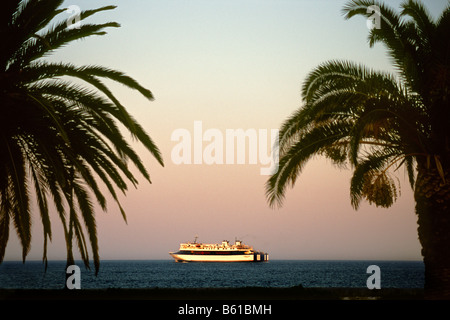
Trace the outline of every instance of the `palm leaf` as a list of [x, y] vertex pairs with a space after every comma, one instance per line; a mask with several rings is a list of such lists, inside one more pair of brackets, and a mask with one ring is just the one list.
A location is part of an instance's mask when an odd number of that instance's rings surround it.
[[[0, 97], [4, 111], [4, 118], [0, 119], [0, 217], [0, 263], [3, 259], [9, 235], [9, 225], [13, 223], [22, 245], [24, 260], [29, 250], [31, 241], [31, 222], [30, 193], [34, 190], [44, 234], [43, 262], [47, 265], [47, 245], [52, 236], [49, 209], [52, 200], [62, 224], [66, 243], [68, 264], [75, 263], [72, 245], [74, 240], [85, 266], [89, 267], [89, 242], [97, 275], [100, 261], [94, 207], [91, 197], [106, 211], [107, 203], [97, 179], [104, 183], [116, 202], [126, 222], [125, 212], [118, 199], [116, 191], [126, 192], [128, 180], [136, 187], [138, 181], [128, 166], [130, 161], [149, 182], [150, 176], [141, 159], [126, 140], [117, 125], [121, 124], [163, 165], [161, 153], [150, 137], [103, 82], [103, 78], [120, 83], [142, 95], [149, 100], [153, 100], [152, 92], [122, 72], [98, 66], [87, 66], [77, 67], [69, 63], [48, 63], [41, 59], [75, 40], [97, 35], [103, 35], [108, 27], [119, 27], [119, 23], [83, 24], [78, 28], [68, 28], [67, 21], [51, 22], [67, 9], [59, 8], [63, 1], [50, 0], [46, 1], [29, 0], [25, 1], [8, 1], [1, 13], [0, 33], [8, 46], [0, 53], [1, 79], [4, 84]], [[114, 5], [82, 11], [79, 18], [83, 20], [99, 12], [114, 9]], [[80, 80], [92, 89], [62, 79]]]

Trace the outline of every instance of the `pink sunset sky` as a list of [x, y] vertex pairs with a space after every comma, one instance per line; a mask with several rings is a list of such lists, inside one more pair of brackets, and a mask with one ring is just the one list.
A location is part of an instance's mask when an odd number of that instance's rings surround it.
[[[166, 166], [162, 167], [139, 145], [134, 145], [150, 172], [152, 185], [138, 176], [140, 183], [137, 189], [132, 188], [120, 199], [129, 220], [124, 222], [114, 202], [110, 200], [108, 213], [97, 211], [98, 233], [101, 259], [171, 259], [167, 252], [177, 250], [180, 242], [193, 241], [198, 234], [198, 241], [215, 243], [238, 238], [255, 248], [269, 253], [271, 259], [364, 259], [421, 260], [413, 198], [405, 172], [398, 170], [397, 176], [401, 184], [401, 196], [392, 208], [382, 209], [363, 203], [357, 212], [351, 207], [349, 192], [351, 169], [337, 169], [326, 160], [319, 158], [310, 161], [294, 187], [287, 192], [283, 208], [270, 208], [265, 197], [265, 183], [268, 177], [260, 174], [261, 164], [175, 164], [170, 154], [178, 142], [170, 139], [176, 129], [185, 129], [194, 135], [194, 121], [202, 121], [203, 130], [216, 129], [225, 135], [227, 129], [277, 130], [284, 120], [301, 105], [300, 88], [309, 71], [321, 63], [331, 59], [343, 59], [359, 62], [378, 70], [393, 72], [386, 50], [381, 44], [369, 49], [367, 41], [368, 30], [365, 19], [359, 16], [345, 21], [340, 10], [347, 1], [271, 0], [155, 0], [145, 1], [129, 0], [89, 1], [66, 1], [64, 6], [77, 5], [83, 10], [113, 4], [118, 6], [115, 10], [99, 13], [88, 20], [96, 22], [118, 21], [122, 28], [109, 29], [107, 35], [77, 42], [57, 52], [50, 60], [71, 62], [77, 65], [96, 64], [123, 71], [153, 92], [155, 100], [150, 102], [127, 88], [111, 83], [112, 90], [150, 135], [162, 151]], [[54, 215], [52, 220], [53, 240], [48, 249], [49, 260], [64, 260], [66, 256], [60, 220]], [[37, 211], [33, 216], [33, 243], [27, 260], [42, 259], [42, 229]], [[4, 260], [21, 260], [21, 246], [12, 231]], [[433, 0], [425, 3], [436, 17], [448, 2]], [[400, 1], [387, 1], [391, 7], [398, 9]], [[67, 19], [70, 15], [61, 14], [60, 19]]]

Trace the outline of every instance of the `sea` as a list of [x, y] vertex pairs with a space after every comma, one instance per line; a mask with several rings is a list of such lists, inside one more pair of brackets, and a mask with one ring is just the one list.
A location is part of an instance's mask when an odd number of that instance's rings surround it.
[[[369, 283], [374, 284], [374, 276], [378, 277], [378, 283], [381, 288], [424, 288], [424, 265], [422, 261], [362, 261], [272, 260], [260, 263], [177, 263], [172, 260], [107, 260], [101, 262], [98, 276], [94, 271], [92, 265], [90, 270], [85, 268], [84, 264], [79, 263], [79, 282], [82, 289], [135, 288], [226, 288], [249, 287], [292, 287], [296, 286], [311, 287], [324, 287], [331, 288], [335, 287], [360, 288], [366, 287]], [[0, 264], [0, 289], [58, 289], [63, 288], [66, 280], [66, 261], [49, 261], [47, 271], [41, 261], [5, 261]]]

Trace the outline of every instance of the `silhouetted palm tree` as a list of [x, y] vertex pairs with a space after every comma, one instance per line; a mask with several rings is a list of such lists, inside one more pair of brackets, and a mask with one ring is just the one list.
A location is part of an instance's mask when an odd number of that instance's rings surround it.
[[355, 63], [344, 61], [329, 61], [315, 68], [308, 76], [302, 88], [303, 106], [284, 122], [280, 131], [280, 159], [279, 170], [267, 182], [267, 196], [271, 205], [281, 205], [287, 185], [293, 185], [307, 161], [314, 155], [321, 155], [329, 158], [339, 165], [350, 163], [354, 168], [350, 191], [352, 206], [357, 209], [362, 198], [378, 206], [390, 207], [398, 196], [398, 183], [392, 173], [400, 167], [406, 168], [410, 184], [414, 191], [418, 221], [418, 232], [425, 264], [425, 289], [428, 296], [450, 296], [450, 62], [450, 15], [448, 6], [437, 20], [433, 20], [424, 6], [415, 1], [406, 1], [401, 4], [401, 12], [397, 13], [383, 4], [356, 0], [347, 3], [343, 10], [347, 19], [359, 14], [372, 19], [374, 13], [369, 7], [375, 4], [380, 10], [380, 26], [370, 29], [369, 36], [370, 47], [379, 42], [385, 44], [398, 74], [394, 75], [373, 70]]
[[[125, 213], [118, 200], [116, 190], [127, 191], [127, 181], [136, 186], [137, 181], [126, 163], [131, 162], [149, 182], [150, 177], [139, 157], [124, 138], [119, 125], [127, 130], [148, 149], [162, 166], [163, 160], [157, 147], [143, 129], [131, 116], [103, 82], [102, 78], [115, 81], [139, 92], [149, 100], [153, 100], [152, 93], [122, 72], [98, 66], [75, 66], [69, 63], [52, 63], [43, 59], [54, 51], [76, 40], [95, 35], [103, 35], [107, 27], [120, 27], [114, 22], [99, 24], [84, 24], [70, 28], [66, 20], [51, 24], [55, 17], [67, 9], [59, 9], [63, 1], [52, 0], [38, 1], [9, 0], [2, 4], [0, 32], [3, 45], [0, 54], [0, 236], [0, 263], [3, 259], [9, 236], [10, 224], [14, 226], [22, 245], [24, 262], [31, 245], [31, 220], [30, 199], [33, 193], [36, 198], [43, 227], [44, 239], [43, 261], [47, 262], [47, 243], [51, 238], [50, 207], [54, 206], [62, 222], [67, 248], [67, 264], [73, 264], [72, 241], [76, 242], [85, 265], [89, 267], [88, 246], [90, 242], [96, 273], [99, 267], [99, 258], [93, 198], [106, 211], [106, 199], [96, 179], [102, 182], [117, 203], [124, 217]], [[113, 5], [97, 9], [81, 11], [80, 21], [98, 12], [115, 8]]]

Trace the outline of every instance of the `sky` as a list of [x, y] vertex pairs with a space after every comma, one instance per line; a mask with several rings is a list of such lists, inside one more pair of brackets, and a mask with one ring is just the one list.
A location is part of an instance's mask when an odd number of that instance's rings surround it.
[[[271, 209], [265, 197], [265, 186], [268, 176], [261, 174], [263, 156], [258, 155], [255, 163], [251, 163], [247, 155], [242, 164], [226, 162], [226, 151], [221, 160], [211, 164], [204, 156], [201, 163], [194, 163], [194, 149], [199, 148], [201, 157], [212, 142], [206, 140], [207, 132], [223, 138], [225, 146], [227, 130], [249, 130], [257, 134], [258, 142], [269, 144], [270, 131], [279, 128], [285, 119], [301, 106], [301, 86], [308, 73], [319, 64], [335, 59], [355, 61], [377, 70], [395, 72], [382, 44], [370, 48], [367, 41], [368, 27], [363, 16], [344, 20], [341, 10], [346, 1], [336, 0], [113, 0], [81, 1], [69, 0], [63, 6], [77, 5], [82, 10], [113, 4], [118, 5], [115, 10], [99, 13], [85, 21], [101, 23], [109, 21], [119, 22], [122, 27], [107, 29], [108, 34], [75, 42], [52, 55], [48, 60], [70, 62], [76, 65], [100, 65], [122, 71], [153, 92], [155, 100], [150, 102], [136, 92], [112, 82], [106, 82], [122, 103], [152, 137], [162, 152], [165, 166], [161, 167], [151, 155], [138, 144], [132, 143], [150, 173], [152, 184], [137, 174], [139, 182], [137, 189], [131, 187], [121, 202], [127, 213], [126, 224], [114, 202], [109, 200], [108, 213], [98, 209], [96, 215], [101, 259], [172, 259], [167, 252], [177, 250], [181, 242], [193, 241], [196, 235], [199, 242], [218, 243], [225, 239], [233, 241], [237, 238], [259, 250], [268, 252], [271, 259], [316, 259], [421, 260], [413, 196], [405, 172], [399, 170], [397, 176], [401, 184], [401, 196], [390, 209], [381, 209], [364, 202], [356, 212], [350, 204], [350, 187], [351, 170], [333, 167], [328, 160], [317, 158], [310, 160], [293, 188], [288, 190], [283, 206]], [[66, 253], [61, 223], [54, 213], [52, 217], [53, 240], [48, 247], [48, 259], [53, 260], [66, 260]], [[27, 260], [41, 260], [43, 250], [42, 227], [37, 212], [34, 208], [32, 244]], [[176, 153], [182, 140], [173, 139], [181, 132], [190, 135], [192, 148], [190, 163], [179, 163]], [[11, 232], [4, 260], [21, 260], [21, 248], [15, 232]], [[425, 3], [436, 17], [449, 2], [442, 0], [430, 0]], [[390, 7], [399, 8], [400, 1], [389, 1]], [[62, 13], [59, 19], [70, 19], [70, 13]]]

